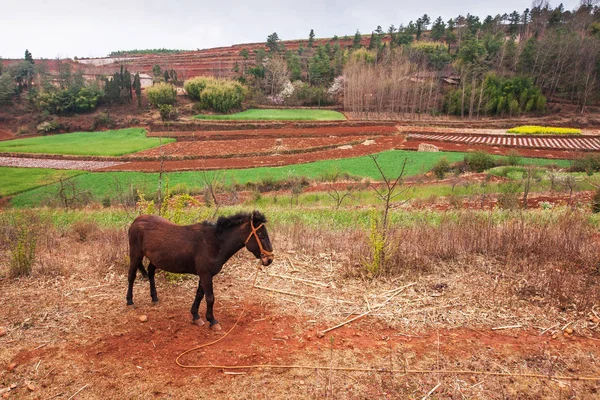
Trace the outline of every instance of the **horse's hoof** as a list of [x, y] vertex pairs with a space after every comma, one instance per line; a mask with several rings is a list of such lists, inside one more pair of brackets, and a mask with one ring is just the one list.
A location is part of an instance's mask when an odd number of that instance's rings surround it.
[[152, 305], [157, 305], [159, 303], [159, 299], [157, 298], [152, 300]]
[[206, 324], [205, 323], [200, 317], [199, 319], [195, 320], [192, 321], [192, 323], [198, 326], [202, 326]]
[[128, 307], [133, 307], [134, 305], [133, 301], [128, 301], [127, 304]]
[[222, 330], [221, 324], [217, 323], [215, 324], [211, 326], [210, 325], [211, 330], [215, 331], [217, 332]]

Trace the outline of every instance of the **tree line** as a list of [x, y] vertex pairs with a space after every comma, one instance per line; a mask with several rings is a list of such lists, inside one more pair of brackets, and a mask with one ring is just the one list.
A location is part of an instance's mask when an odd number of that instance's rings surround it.
[[251, 87], [256, 100], [278, 104], [323, 104], [335, 101], [342, 92], [344, 106], [358, 112], [396, 112], [401, 109], [411, 113], [452, 114], [471, 118], [482, 114], [511, 115], [545, 110], [547, 100], [576, 104], [583, 113], [589, 105], [599, 102], [600, 50], [600, 8], [591, 0], [583, 0], [575, 10], [565, 10], [562, 4], [552, 8], [546, 0], [535, 0], [531, 8], [483, 18], [470, 14], [445, 19], [440, 16], [434, 19], [426, 14], [406, 25], [390, 26], [385, 31], [380, 25], [371, 33], [368, 43], [358, 30], [353, 37], [334, 37], [317, 46], [312, 28], [307, 40], [294, 49], [287, 49], [275, 31], [268, 36], [264, 48], [251, 52], [245, 49], [240, 52], [242, 61], [235, 64], [233, 71], [237, 79]]

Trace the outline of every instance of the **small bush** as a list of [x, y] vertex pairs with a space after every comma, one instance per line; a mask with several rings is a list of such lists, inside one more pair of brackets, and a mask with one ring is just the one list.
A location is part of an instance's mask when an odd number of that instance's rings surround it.
[[53, 132], [59, 129], [60, 125], [55, 121], [47, 121], [39, 124], [36, 128], [38, 132], [43, 134], [44, 135], [48, 133]]
[[99, 230], [98, 226], [95, 222], [87, 220], [79, 220], [72, 225], [71, 230], [76, 240], [80, 242], [85, 242], [92, 238]]
[[108, 113], [100, 113], [94, 117], [94, 120], [92, 124], [91, 129], [93, 131], [97, 130], [102, 127], [107, 128], [114, 128], [115, 126], [115, 122], [112, 118]]
[[514, 166], [521, 165], [522, 163], [523, 158], [517, 151], [513, 150], [512, 150], [507, 154], [506, 159], [506, 164], [509, 165]]
[[10, 220], [4, 230], [5, 236], [4, 240], [7, 242], [10, 256], [9, 269], [9, 277], [29, 276], [36, 259], [36, 253], [41, 227], [39, 218], [34, 213], [24, 213], [15, 216], [12, 220]]
[[158, 105], [163, 104], [174, 105], [177, 100], [177, 94], [176, 90], [174, 86], [166, 83], [158, 83], [153, 86], [146, 89], [146, 95], [150, 104], [158, 107]]
[[495, 166], [494, 158], [490, 154], [483, 152], [476, 152], [465, 156], [465, 163], [471, 171], [478, 172], [482, 172]]
[[569, 171], [574, 172], [585, 172], [590, 175], [595, 172], [600, 171], [600, 156], [592, 155], [588, 155], [574, 160], [569, 170]]
[[185, 91], [187, 92], [188, 96], [194, 100], [199, 101], [201, 92], [204, 90], [209, 82], [214, 80], [214, 78], [200, 77], [196, 77], [185, 82], [184, 87]]
[[499, 189], [500, 193], [498, 196], [498, 205], [500, 208], [509, 210], [518, 208], [519, 204], [519, 197], [521, 190], [521, 184], [518, 182], [507, 182], [499, 185]]
[[195, 107], [197, 109], [208, 109], [223, 113], [227, 113], [234, 109], [239, 109], [248, 92], [246, 86], [239, 82], [226, 79], [219, 79], [211, 77], [197, 77], [186, 82], [184, 87], [188, 95], [194, 100], [200, 101]]
[[102, 200], [102, 206], [106, 208], [110, 207], [111, 205], [111, 199], [109, 195], [105, 195]]
[[381, 267], [385, 267], [387, 257], [386, 252], [386, 240], [385, 235], [381, 228], [378, 216], [373, 212], [370, 217], [370, 225], [369, 234], [367, 240], [369, 251], [369, 259], [365, 260], [363, 263], [369, 277], [375, 277], [381, 273]]
[[593, 198], [592, 199], [592, 212], [595, 213], [599, 213], [600, 211], [600, 189], [597, 189], [594, 194]]
[[444, 179], [446, 173], [450, 171], [450, 164], [447, 158], [443, 157], [433, 166], [432, 171], [436, 177], [436, 178], [440, 179]]
[[57, 114], [61, 115], [68, 114], [87, 112], [94, 110], [102, 100], [103, 94], [101, 90], [93, 85], [88, 87], [84, 87], [78, 90], [70, 89], [62, 89], [43, 92], [38, 95], [36, 102], [39, 109], [46, 111], [52, 114]]
[[158, 107], [161, 118], [164, 121], [172, 120], [177, 119], [178, 114], [177, 111], [173, 105], [167, 104], [158, 104]]

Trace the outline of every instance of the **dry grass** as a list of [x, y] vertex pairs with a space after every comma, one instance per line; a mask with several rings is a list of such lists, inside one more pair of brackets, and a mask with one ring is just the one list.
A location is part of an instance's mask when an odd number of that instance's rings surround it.
[[[598, 330], [585, 314], [570, 308], [560, 310], [546, 291], [529, 293], [529, 284], [538, 287], [539, 271], [529, 276], [518, 259], [527, 253], [530, 265], [562, 264], [567, 259], [556, 250], [543, 251], [543, 243], [554, 246], [560, 238], [550, 225], [540, 231], [528, 222], [498, 223], [487, 227], [488, 240], [476, 239], [487, 224], [469, 218], [443, 222], [439, 225], [401, 230], [404, 240], [397, 260], [407, 263], [373, 280], [362, 276], [362, 232], [345, 233], [311, 229], [300, 225], [273, 227], [271, 235], [277, 254], [276, 262], [259, 273], [258, 285], [294, 295], [251, 288], [257, 262], [244, 250], [231, 259], [216, 279], [217, 316], [226, 327], [238, 316], [242, 306], [250, 306], [250, 315], [231, 333], [232, 338], [205, 352], [209, 361], [224, 354], [233, 362], [244, 362], [246, 355], [259, 362], [388, 368], [458, 369], [588, 375], [600, 374], [600, 352], [593, 341], [583, 342], [586, 337], [598, 337]], [[39, 257], [30, 277], [0, 280], [4, 308], [0, 322], [9, 331], [0, 341], [0, 389], [17, 382], [12, 398], [67, 398], [86, 385], [76, 398], [115, 398], [196, 397], [199, 389], [218, 398], [422, 398], [440, 383], [431, 398], [595, 398], [595, 383], [543, 381], [519, 378], [365, 373], [322, 370], [254, 370], [242, 375], [226, 375], [219, 371], [180, 370], [172, 363], [179, 352], [210, 339], [208, 329], [192, 334], [188, 312], [197, 281], [193, 279], [170, 283], [162, 275], [156, 278], [161, 305], [151, 307], [147, 282], [138, 280], [135, 287], [137, 309], [125, 309], [127, 255], [126, 231], [81, 226], [63, 232], [50, 230], [40, 243]], [[314, 334], [373, 308], [387, 300], [395, 289], [411, 283], [415, 284], [374, 312], [319, 339]], [[589, 226], [573, 214], [555, 223], [569, 235], [585, 235]], [[576, 261], [587, 263], [593, 242], [583, 239], [581, 244], [566, 242]], [[561, 328], [567, 324], [577, 332], [574, 338], [562, 338]], [[0, 278], [7, 272], [6, 257], [0, 256]], [[21, 363], [13, 373], [5, 369], [14, 359]], [[544, 242], [527, 246], [517, 242], [527, 238]], [[523, 328], [493, 331], [489, 328], [514, 325]], [[150, 323], [139, 324], [137, 315], [148, 314]], [[428, 254], [428, 259], [407, 257], [419, 251]], [[434, 242], [453, 238], [451, 248]], [[25, 381], [33, 383], [33, 393], [26, 388]], [[268, 325], [253, 332], [252, 328], [260, 324]], [[425, 232], [438, 234], [428, 239]], [[122, 338], [124, 347], [115, 347]]]

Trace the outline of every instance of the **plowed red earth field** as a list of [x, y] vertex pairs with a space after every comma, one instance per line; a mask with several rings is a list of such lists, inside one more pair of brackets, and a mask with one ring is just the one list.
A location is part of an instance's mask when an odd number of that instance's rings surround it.
[[165, 145], [161, 148], [154, 148], [137, 153], [133, 156], [159, 156], [162, 154], [172, 156], [203, 156], [224, 157], [232, 155], [244, 155], [270, 152], [275, 153], [296, 150], [300, 152], [312, 149], [330, 146], [339, 146], [350, 143], [355, 145], [366, 140], [366, 136], [320, 137], [312, 138], [258, 139], [206, 140], [186, 141], [176, 142]]
[[[238, 158], [204, 159], [190, 160], [164, 161], [164, 170], [169, 171], [200, 170], [246, 168], [270, 166], [280, 166], [305, 163], [323, 160], [356, 157], [376, 153], [398, 147], [405, 139], [400, 136], [376, 138], [374, 144], [367, 145], [359, 144], [347, 149], [333, 149], [295, 154], [276, 154], [265, 156], [257, 156]], [[105, 171], [160, 171], [160, 161], [138, 161], [101, 169]]]
[[171, 137], [179, 140], [214, 139], [252, 138], [257, 137], [261, 138], [268, 137], [278, 138], [293, 137], [316, 137], [339, 136], [372, 135], [392, 135], [398, 132], [395, 126], [334, 126], [332, 127], [296, 128], [268, 129], [251, 129], [215, 131], [186, 131], [164, 132], [151, 132], [146, 136], [153, 137]]

